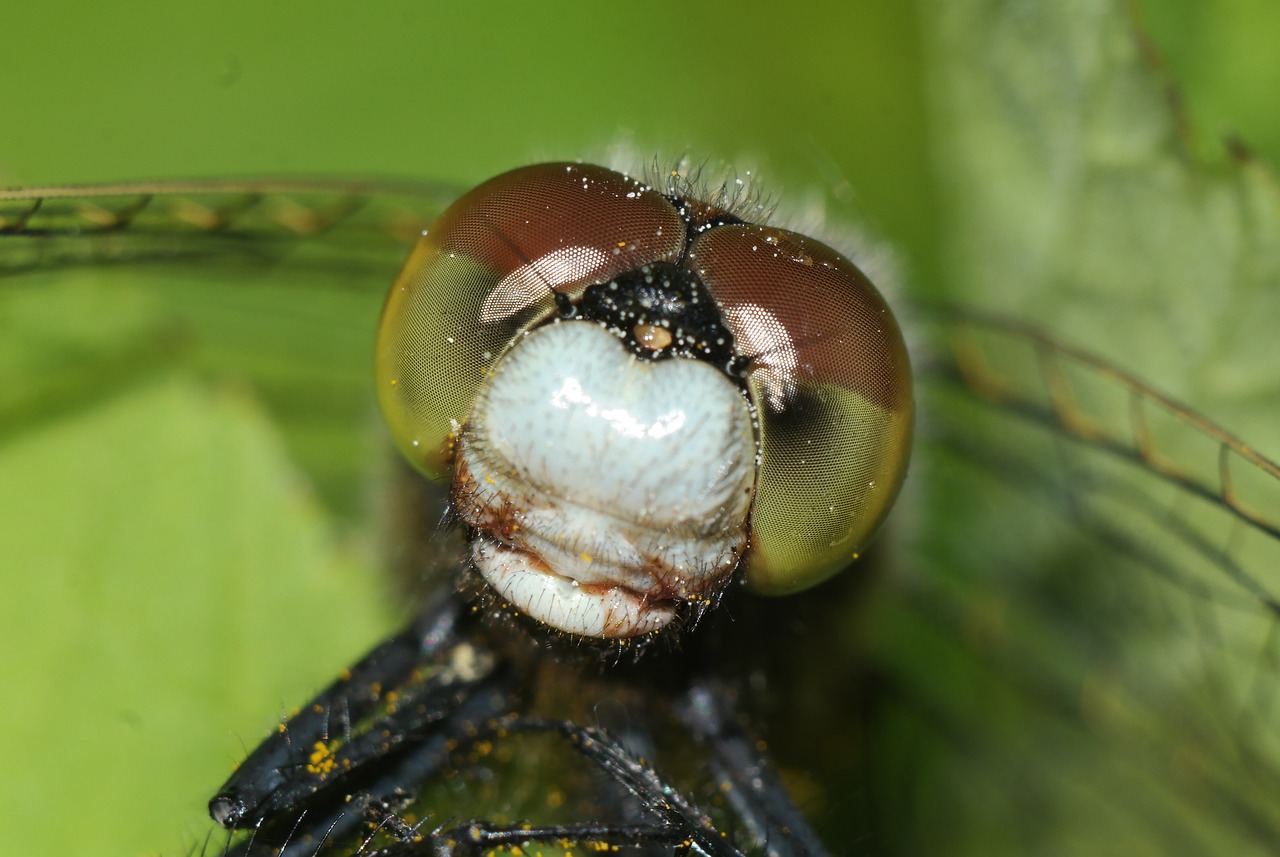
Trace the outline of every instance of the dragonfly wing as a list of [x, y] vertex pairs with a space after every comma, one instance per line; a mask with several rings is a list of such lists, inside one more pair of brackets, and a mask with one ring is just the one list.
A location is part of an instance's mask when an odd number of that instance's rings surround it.
[[[1274, 468], [1257, 453], [1278, 453], [1275, 337], [1260, 333], [1276, 315], [1280, 230], [1277, 186], [1265, 167], [1239, 155], [1228, 166], [1205, 170], [1191, 152], [1184, 118], [1168, 107], [1166, 79], [1153, 67], [1126, 11], [1109, 5], [1088, 22], [1074, 11], [1022, 8], [1017, 15], [993, 2], [952, 10], [937, 20], [941, 121], [956, 132], [940, 155], [951, 186], [946, 298], [1020, 320], [1016, 328], [952, 317], [930, 344], [944, 373], [968, 376], [964, 396], [930, 382], [921, 396], [921, 438], [902, 515], [900, 586], [872, 616], [874, 656], [894, 690], [880, 729], [885, 754], [876, 768], [894, 788], [922, 797], [892, 827], [903, 850], [937, 848], [936, 830], [985, 853], [1022, 853], [1050, 842], [1063, 851], [1089, 853], [1127, 843], [1154, 853], [1266, 853], [1280, 826], [1280, 755], [1269, 711], [1277, 686], [1275, 634], [1277, 492]], [[1154, 391], [1191, 403], [1257, 446], [1249, 447]], [[1076, 48], [1101, 39], [1111, 47], [1096, 54]]]
[[[252, 381], [298, 446], [311, 446], [365, 417], [367, 355], [383, 294], [411, 244], [456, 191], [446, 185], [391, 181], [262, 179], [239, 181], [171, 182], [0, 190], [0, 314], [11, 326], [2, 348], [10, 352], [0, 371], [0, 424], [15, 433], [34, 427], [181, 364], [218, 377]], [[340, 459], [330, 449], [303, 463], [338, 503], [340, 474], [331, 469]]]
[[290, 249], [308, 245], [328, 246], [359, 260], [385, 252], [400, 255], [459, 190], [453, 186], [425, 182], [377, 180], [246, 179], [230, 180], [154, 182], [34, 188], [0, 189], [0, 276], [28, 270], [81, 265], [132, 264], [199, 258], [210, 262], [278, 258]]

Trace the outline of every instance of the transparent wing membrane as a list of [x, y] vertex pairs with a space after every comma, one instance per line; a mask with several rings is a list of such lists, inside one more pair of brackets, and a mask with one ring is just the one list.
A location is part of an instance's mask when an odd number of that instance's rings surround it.
[[[967, 491], [965, 479], [947, 473], [958, 456], [983, 487], [954, 525], [976, 542], [968, 588], [984, 581], [981, 593], [961, 589], [955, 604], [937, 602], [937, 590], [914, 602], [974, 650], [966, 692], [989, 699], [1011, 690], [1048, 725], [1030, 737], [1007, 725], [974, 724], [969, 713], [952, 710], [943, 719], [971, 724], [970, 742], [999, 744], [995, 757], [1024, 741], [1049, 743], [1023, 753], [1042, 767], [1049, 763], [1067, 793], [1093, 794], [1077, 808], [1121, 841], [1127, 835], [1165, 852], [1257, 848], [1272, 837], [1280, 821], [1275, 795], [1280, 783], [1280, 743], [1272, 726], [1280, 681], [1280, 604], [1280, 468], [1241, 439], [1118, 367], [1016, 320], [951, 308], [938, 313], [936, 346], [948, 352], [927, 373], [935, 423], [927, 428], [922, 466], [938, 478], [929, 492]], [[963, 536], [925, 536], [919, 555], [927, 567], [939, 550], [964, 556]], [[1038, 516], [1017, 511], [1028, 502], [1040, 504]], [[1006, 777], [1028, 761], [1008, 758]], [[943, 592], [958, 593], [952, 581], [934, 580]], [[987, 668], [1000, 675], [994, 691]]]
[[[960, 385], [980, 401], [1039, 424], [1127, 466], [1125, 470], [1089, 471], [1087, 462], [1074, 461], [1074, 490], [1100, 499], [1105, 490], [1120, 491], [1120, 504], [1136, 502], [1133, 484], [1145, 485], [1157, 504], [1154, 508], [1132, 507], [1162, 526], [1170, 540], [1182, 540], [1178, 550], [1193, 552], [1220, 569], [1219, 588], [1237, 595], [1224, 601], [1239, 606], [1249, 603], [1271, 617], [1280, 617], [1280, 581], [1275, 560], [1280, 560], [1280, 466], [1222, 427], [1183, 404], [1161, 394], [1125, 370], [1015, 320], [953, 309], [943, 335], [953, 359], [942, 366], [945, 379]], [[1126, 487], [1118, 476], [1123, 472], [1140, 480]]]
[[[1186, 493], [1168, 506], [1169, 524], [1204, 552], [1220, 556], [1224, 573], [1269, 614], [1280, 617], [1280, 567], [1270, 564], [1249, 573], [1229, 559], [1247, 549], [1245, 541], [1266, 546], [1280, 540], [1280, 466], [1236, 436], [1182, 404], [1164, 396], [1124, 370], [1018, 321], [954, 310], [947, 335], [960, 381], [973, 393], [988, 402], [1050, 426], [1075, 439], [1127, 461]], [[1226, 534], [1202, 543], [1197, 538], [1206, 516], [1195, 514], [1207, 504], [1226, 514], [1229, 525]]]
[[[956, 310], [949, 335], [952, 352], [966, 386], [985, 399], [1052, 424], [1069, 435], [1134, 462], [1201, 499], [1215, 503], [1264, 536], [1280, 539], [1280, 467], [1234, 435], [1184, 405], [1162, 395], [1120, 368], [1015, 321]], [[1276, 610], [1276, 600], [1259, 590], [1269, 609]], [[1029, 379], [1011, 370], [1029, 370], [1036, 377]]]
[[[0, 190], [0, 315], [6, 330], [0, 341], [0, 437], [25, 434], [71, 412], [79, 412], [182, 367], [225, 381], [249, 380], [263, 397], [295, 455], [334, 509], [353, 510], [350, 480], [364, 468], [354, 432], [370, 420], [367, 368], [374, 322], [384, 293], [413, 241], [458, 191], [445, 184], [391, 180], [249, 179], [111, 184]], [[339, 438], [349, 453], [333, 452]]]

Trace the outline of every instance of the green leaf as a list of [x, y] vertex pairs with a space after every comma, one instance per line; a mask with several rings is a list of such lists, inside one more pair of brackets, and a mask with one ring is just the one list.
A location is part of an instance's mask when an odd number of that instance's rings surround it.
[[[204, 797], [254, 741], [314, 686], [316, 664], [335, 670], [386, 628], [383, 581], [361, 550], [345, 545], [286, 454], [278, 433], [252, 400], [231, 391], [210, 390], [186, 373], [168, 373], [6, 443], [0, 451], [0, 484], [22, 488], [4, 492], [0, 546], [8, 574], [0, 622], [10, 633], [7, 681], [13, 689], [4, 708], [5, 800], [13, 817], [43, 820], [11, 828], [8, 842], [21, 853], [77, 853], [90, 830], [103, 853], [147, 841], [171, 854], [188, 848]], [[48, 815], [51, 802], [76, 823], [55, 825]], [[320, 632], [295, 635], [299, 626]]]

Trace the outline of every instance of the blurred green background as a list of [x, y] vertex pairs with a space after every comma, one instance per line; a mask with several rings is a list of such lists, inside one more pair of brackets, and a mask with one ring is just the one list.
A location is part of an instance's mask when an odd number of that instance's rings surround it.
[[[1235, 133], [1271, 164], [1280, 153], [1280, 120], [1272, 107], [1280, 60], [1266, 36], [1280, 31], [1274, 3], [1091, 3], [1049, 12], [1034, 4], [860, 3], [785, 10], [775, 4], [505, 5], [226, 3], [204, 7], [156, 3], [28, 5], [6, 11], [0, 185], [262, 174], [408, 175], [468, 184], [534, 159], [595, 157], [620, 144], [642, 155], [688, 153], [750, 166], [791, 210], [827, 209], [833, 224], [857, 223], [894, 250], [906, 291], [1007, 309], [1099, 350], [1277, 452], [1274, 390], [1261, 310], [1250, 336], [1231, 337], [1230, 326], [1274, 280], [1267, 253], [1273, 225], [1254, 211], [1239, 224], [1213, 212], [1269, 205], [1268, 179], [1238, 176], [1217, 140]], [[363, 376], [377, 289], [331, 297], [261, 288], [248, 295], [205, 283], [201, 344], [169, 361], [128, 350], [174, 309], [155, 279], [139, 285], [128, 272], [56, 272], [15, 279], [0, 309], [7, 358], [0, 463], [8, 698], [0, 717], [6, 775], [0, 789], [0, 822], [12, 853], [185, 854], [205, 837], [204, 800], [260, 733], [400, 618], [376, 569], [380, 433]], [[1165, 852], [1169, 839], [1141, 837], [1184, 804], [1156, 799], [1121, 822], [1094, 823], [1049, 784], [1038, 806], [974, 807], [975, 797], [1008, 798], [1027, 771], [994, 774], [967, 798], [946, 757], [903, 772], [875, 833], [850, 833], [841, 852], [1030, 853]], [[905, 542], [903, 597], [883, 614], [910, 608], [936, 550], [897, 534], [928, 528], [943, 493], [923, 483], [945, 464], [922, 464], [894, 538]], [[1156, 77], [1134, 45], [1136, 19], [1164, 57], [1198, 129], [1184, 154]], [[940, 667], [926, 643], [894, 657], [884, 647], [908, 632], [874, 623], [857, 647], [907, 683]], [[1181, 847], [1240, 843], [1230, 823], [1247, 817], [1251, 843], [1275, 832], [1275, 815], [1214, 812]], [[991, 591], [981, 554], [956, 565], [971, 592]], [[978, 712], [984, 679], [971, 678], [953, 705]], [[824, 800], [828, 817], [859, 801], [866, 795], [835, 793]], [[320, 383], [334, 391], [323, 404], [289, 401]], [[880, 722], [885, 742], [919, 743], [910, 731]], [[1042, 560], [1013, 546], [994, 552], [1030, 568]], [[1111, 290], [1109, 277], [1146, 284], [1126, 297]], [[321, 381], [289, 380], [311, 364]], [[1102, 188], [1092, 201], [1069, 196], [1087, 187]], [[1165, 247], [1195, 258], [1158, 261]], [[1037, 709], [1001, 708], [1016, 721]], [[244, 379], [268, 381], [261, 396]], [[333, 420], [317, 430], [314, 410]]]

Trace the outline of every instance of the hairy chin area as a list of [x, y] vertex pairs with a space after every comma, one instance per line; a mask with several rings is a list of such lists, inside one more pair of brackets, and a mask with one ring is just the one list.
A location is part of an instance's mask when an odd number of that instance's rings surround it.
[[486, 630], [487, 641], [497, 650], [516, 655], [548, 651], [577, 663], [605, 668], [628, 663], [636, 663], [654, 656], [681, 650], [683, 636], [695, 628], [703, 615], [718, 605], [720, 594], [695, 605], [680, 605], [670, 623], [658, 631], [630, 638], [616, 639], [593, 638], [572, 634], [546, 624], [520, 610], [498, 594], [469, 562], [460, 574], [459, 594], [471, 607], [471, 613]]

